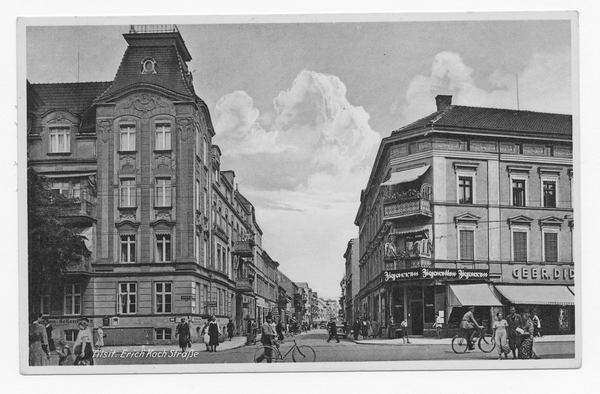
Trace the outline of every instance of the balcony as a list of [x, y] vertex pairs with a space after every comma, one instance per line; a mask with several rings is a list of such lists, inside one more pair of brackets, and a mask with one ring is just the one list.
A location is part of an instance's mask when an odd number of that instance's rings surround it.
[[252, 280], [248, 278], [237, 278], [235, 288], [236, 286], [236, 292], [241, 293], [253, 293], [254, 291], [253, 284], [253, 280]]
[[73, 203], [62, 211], [62, 216], [65, 221], [72, 224], [91, 225], [94, 220], [95, 222], [96, 208], [96, 198], [83, 189], [80, 198], [73, 199]]
[[383, 206], [384, 204], [383, 220], [392, 220], [417, 216], [432, 217], [430, 199], [429, 200], [430, 193], [421, 193], [415, 190], [409, 190], [405, 192], [394, 192], [384, 197]]
[[229, 238], [226, 231], [219, 225], [219, 224], [215, 223], [213, 225], [213, 233], [222, 239], [223, 241], [228, 242], [229, 240]]
[[386, 270], [398, 270], [416, 268], [424, 268], [431, 267], [432, 263], [431, 260], [431, 256], [424, 255], [404, 254], [399, 256], [387, 256], [384, 258], [385, 266]]
[[254, 255], [254, 241], [252, 240], [248, 240], [242, 241], [244, 240], [240, 241], [234, 241], [234, 243], [232, 253], [233, 255], [237, 255], [241, 257], [253, 257]]
[[65, 275], [80, 275], [91, 276], [93, 272], [90, 259], [83, 259], [82, 261], [69, 264], [65, 267]]

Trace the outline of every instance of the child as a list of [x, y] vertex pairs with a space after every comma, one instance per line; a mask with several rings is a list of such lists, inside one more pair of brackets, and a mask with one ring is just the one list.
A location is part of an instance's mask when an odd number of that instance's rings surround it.
[[408, 333], [408, 323], [406, 318], [404, 318], [400, 325], [401, 326], [403, 337], [402, 335], [403, 340], [403, 344], [410, 344], [410, 341]]
[[444, 321], [443, 317], [442, 317], [438, 314], [440, 313], [436, 314], [436, 320], [433, 326], [433, 328], [435, 328], [436, 329], [437, 339], [442, 339], [442, 329]]
[[59, 366], [68, 365], [73, 365], [73, 356], [70, 349], [65, 340], [61, 340], [60, 342], [59, 340], [59, 346], [56, 350], [58, 355], [59, 355]]

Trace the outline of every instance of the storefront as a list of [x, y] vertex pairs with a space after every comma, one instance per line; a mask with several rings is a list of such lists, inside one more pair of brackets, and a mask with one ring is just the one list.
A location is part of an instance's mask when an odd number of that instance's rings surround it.
[[[384, 280], [387, 297], [386, 320], [392, 315], [395, 323], [399, 324], [403, 319], [407, 319], [410, 335], [423, 335], [435, 322], [436, 314], [443, 316], [446, 322], [451, 315], [454, 308], [460, 308], [464, 305], [482, 305], [476, 303], [485, 300], [486, 304], [493, 301], [493, 305], [501, 305], [487, 285], [489, 270], [470, 269], [414, 268], [410, 269], [388, 271], [384, 271]], [[470, 286], [481, 283], [486, 288]], [[487, 297], [482, 298], [481, 293]]]
[[504, 304], [508, 306], [515, 306], [517, 313], [536, 313], [540, 319], [542, 328], [541, 329], [542, 334], [573, 334], [575, 330], [575, 295], [574, 278], [575, 274], [573, 265], [543, 265], [521, 264], [504, 264], [502, 268], [502, 282], [495, 285], [496, 290]]

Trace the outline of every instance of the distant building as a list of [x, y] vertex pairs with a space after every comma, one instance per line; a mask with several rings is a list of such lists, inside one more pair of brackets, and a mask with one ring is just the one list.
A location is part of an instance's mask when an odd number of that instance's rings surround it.
[[367, 186], [363, 191], [355, 223], [359, 227], [360, 263], [360, 314], [382, 321], [393, 315], [396, 322], [408, 317], [410, 333], [418, 335], [426, 334], [440, 312], [450, 328], [457, 327], [467, 305], [478, 305], [478, 317], [489, 324], [495, 312], [511, 305], [524, 312], [537, 311], [547, 333], [574, 333], [574, 296], [575, 292], [573, 250], [573, 142], [572, 117], [568, 115], [452, 105], [452, 96], [437, 96], [437, 112], [395, 131], [382, 141]]
[[344, 255], [345, 263], [345, 275], [343, 281], [343, 300], [344, 314], [346, 321], [350, 322], [359, 317], [359, 310], [357, 296], [360, 288], [359, 273], [359, 250], [358, 239], [354, 238], [349, 241]]

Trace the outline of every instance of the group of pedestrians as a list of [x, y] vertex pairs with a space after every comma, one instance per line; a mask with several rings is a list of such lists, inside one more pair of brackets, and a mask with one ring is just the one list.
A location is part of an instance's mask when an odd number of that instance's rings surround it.
[[498, 351], [499, 358], [501, 360], [503, 353], [506, 359], [511, 351], [514, 359], [525, 359], [538, 358], [533, 349], [534, 339], [535, 336], [541, 336], [541, 323], [538, 314], [526, 312], [522, 314], [516, 313], [515, 307], [510, 307], [508, 316], [504, 320], [503, 313], [499, 312], [496, 317], [493, 328]]
[[[387, 338], [391, 339], [396, 337], [396, 332], [398, 328], [394, 322], [393, 317], [390, 317], [386, 324], [379, 324], [375, 318], [372, 322], [369, 317], [366, 318], [357, 318], [352, 325], [352, 334], [355, 341], [361, 336], [363, 340], [368, 339], [375, 339], [379, 337], [384, 338], [387, 333]], [[410, 340], [408, 332], [408, 322], [406, 318], [400, 323], [399, 328], [403, 339], [403, 343], [410, 343]]]

